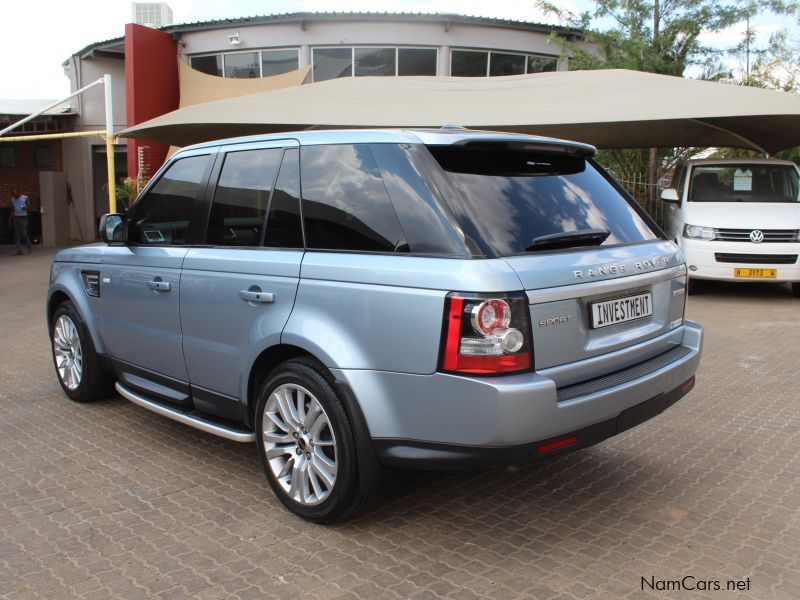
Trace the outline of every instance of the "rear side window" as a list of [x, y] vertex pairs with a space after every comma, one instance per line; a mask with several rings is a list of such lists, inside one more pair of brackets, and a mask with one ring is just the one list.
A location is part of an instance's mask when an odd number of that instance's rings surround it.
[[214, 196], [207, 230], [206, 243], [210, 245], [229, 246], [259, 246], [270, 196], [283, 152], [281, 148], [264, 149], [230, 152], [226, 154]]
[[189, 243], [189, 234], [196, 201], [202, 190], [200, 185], [206, 180], [206, 171], [211, 160], [208, 155], [183, 158], [175, 161], [159, 179], [151, 190], [135, 203], [131, 210], [131, 218], [134, 223], [130, 239], [132, 243], [144, 245], [181, 245]]
[[322, 145], [305, 147], [301, 151], [303, 211], [307, 247], [317, 249], [385, 252], [408, 252], [408, 245], [378, 169], [367, 145]]
[[581, 157], [499, 149], [470, 149], [447, 147], [428, 147], [454, 188], [453, 198], [449, 198], [449, 204], [465, 232], [476, 232], [478, 245], [488, 253], [511, 255], [531, 251], [533, 240], [546, 236], [589, 230], [605, 230], [610, 233], [601, 246], [643, 242], [657, 239], [656, 235], [634, 209], [592, 163]]
[[287, 149], [284, 155], [277, 181], [270, 202], [264, 246], [278, 248], [303, 248], [303, 240], [300, 210], [300, 192], [299, 151], [295, 149]]

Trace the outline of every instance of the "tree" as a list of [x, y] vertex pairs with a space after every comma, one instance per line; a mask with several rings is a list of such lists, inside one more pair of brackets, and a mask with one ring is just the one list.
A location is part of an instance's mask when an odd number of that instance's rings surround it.
[[[714, 72], [718, 80], [731, 75], [720, 71], [721, 57], [752, 45], [752, 29], [748, 26], [745, 40], [731, 48], [714, 48], [702, 43], [701, 34], [718, 32], [762, 13], [789, 14], [797, 9], [796, 3], [783, 0], [615, 0], [594, 0], [594, 8], [577, 15], [546, 0], [536, 0], [536, 5], [545, 12], [556, 15], [570, 26], [584, 31], [584, 39], [590, 46], [582, 45], [554, 36], [550, 38], [562, 47], [562, 54], [570, 57], [570, 70], [621, 68], [683, 77], [688, 67], [698, 67], [705, 72]], [[696, 154], [700, 148], [676, 148], [669, 149], [602, 150], [597, 158], [616, 173], [621, 179], [646, 181], [649, 193], [637, 198], [654, 208], [658, 181], [679, 162]]]

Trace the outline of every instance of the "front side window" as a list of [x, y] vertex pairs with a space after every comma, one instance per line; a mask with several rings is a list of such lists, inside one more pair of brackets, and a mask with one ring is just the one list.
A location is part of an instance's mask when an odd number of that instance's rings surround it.
[[303, 147], [301, 155], [302, 189], [303, 199], [302, 203], [307, 247], [319, 249], [385, 252], [409, 251], [395, 211], [368, 146], [360, 145], [326, 145]]
[[228, 152], [225, 158], [213, 199], [206, 237], [206, 244], [221, 246], [259, 246], [269, 199], [282, 154], [281, 148]]
[[134, 244], [143, 245], [181, 245], [189, 243], [189, 234], [196, 201], [201, 193], [210, 159], [209, 155], [202, 155], [176, 160], [147, 193], [142, 196], [132, 207], [130, 217], [132, 224], [129, 241]]
[[798, 171], [791, 165], [779, 165], [760, 163], [740, 164], [711, 164], [695, 165], [692, 170], [688, 200], [692, 202], [748, 202], [779, 203], [798, 202]]
[[589, 230], [606, 230], [608, 234], [601, 246], [643, 242], [657, 239], [656, 235], [634, 209], [589, 160], [579, 157], [510, 150], [474, 150], [434, 146], [429, 148], [455, 189], [448, 203], [459, 221], [463, 231], [476, 232], [478, 246], [501, 256], [537, 251], [534, 241], [550, 235]]

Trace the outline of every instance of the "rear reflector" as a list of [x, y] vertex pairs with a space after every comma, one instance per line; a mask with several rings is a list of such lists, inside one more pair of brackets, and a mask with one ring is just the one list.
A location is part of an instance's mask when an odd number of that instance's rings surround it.
[[692, 376], [691, 378], [684, 383], [681, 387], [681, 392], [685, 394], [689, 392], [694, 387], [695, 383], [695, 376]]
[[573, 436], [558, 441], [543, 445], [539, 446], [538, 450], [540, 454], [545, 454], [556, 450], [562, 448], [573, 445], [577, 443], [577, 437]]

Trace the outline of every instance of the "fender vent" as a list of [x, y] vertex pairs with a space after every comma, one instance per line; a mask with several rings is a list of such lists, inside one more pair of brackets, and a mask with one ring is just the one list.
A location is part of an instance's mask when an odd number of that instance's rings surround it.
[[92, 297], [100, 297], [99, 275], [99, 271], [81, 271], [81, 278], [86, 294]]

